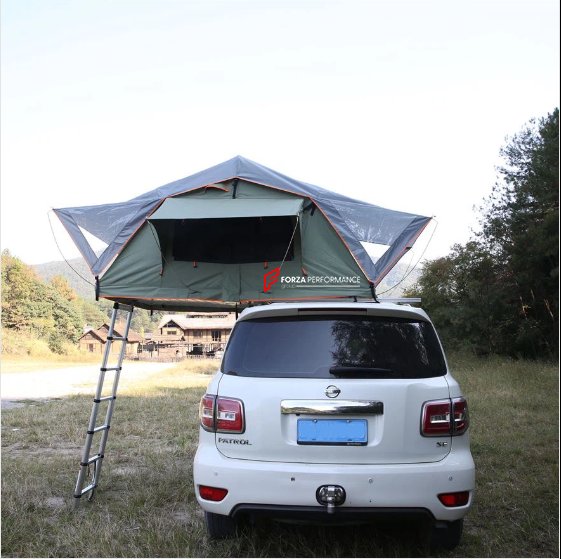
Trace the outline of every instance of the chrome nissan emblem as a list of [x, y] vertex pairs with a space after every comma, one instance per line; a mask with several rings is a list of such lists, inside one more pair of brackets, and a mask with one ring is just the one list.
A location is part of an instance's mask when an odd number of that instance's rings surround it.
[[341, 392], [341, 390], [337, 387], [333, 385], [331, 385], [327, 387], [325, 391], [325, 395], [330, 398], [336, 398]]

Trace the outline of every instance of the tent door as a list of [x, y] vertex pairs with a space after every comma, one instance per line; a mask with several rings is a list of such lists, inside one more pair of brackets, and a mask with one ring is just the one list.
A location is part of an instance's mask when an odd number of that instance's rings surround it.
[[266, 199], [226, 199], [219, 202], [212, 200], [191, 199], [184, 197], [168, 199], [149, 219], [156, 229], [163, 254], [170, 254], [175, 261], [227, 264], [242, 264], [290, 260], [294, 258], [294, 241], [293, 237], [303, 203], [301, 198], [273, 201]]

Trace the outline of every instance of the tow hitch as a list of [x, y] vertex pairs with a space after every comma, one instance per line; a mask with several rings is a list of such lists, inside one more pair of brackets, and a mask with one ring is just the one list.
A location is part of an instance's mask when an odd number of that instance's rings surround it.
[[341, 486], [333, 485], [326, 485], [319, 487], [316, 493], [316, 498], [319, 503], [327, 507], [327, 512], [330, 514], [334, 513], [335, 507], [341, 505], [345, 502], [346, 495], [345, 491]]

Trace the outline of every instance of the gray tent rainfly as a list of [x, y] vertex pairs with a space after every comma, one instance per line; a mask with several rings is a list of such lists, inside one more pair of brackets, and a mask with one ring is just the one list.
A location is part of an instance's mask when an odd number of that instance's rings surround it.
[[[375, 287], [413, 244], [429, 221], [429, 217], [390, 210], [363, 202], [291, 178], [239, 156], [214, 167], [158, 188], [126, 202], [54, 210], [84, 257], [97, 281], [98, 296], [149, 309], [174, 310], [211, 310], [238, 307], [269, 301], [314, 300], [325, 298], [372, 297]], [[374, 263], [361, 243], [374, 243], [389, 246], [383, 255]], [[83, 230], [105, 242], [107, 246], [99, 256], [92, 249]]]

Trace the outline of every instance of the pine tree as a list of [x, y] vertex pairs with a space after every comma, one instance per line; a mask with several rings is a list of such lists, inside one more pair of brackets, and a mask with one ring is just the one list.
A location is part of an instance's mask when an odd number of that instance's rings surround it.
[[498, 178], [491, 195], [481, 207], [481, 233], [465, 245], [455, 245], [450, 255], [426, 264], [416, 287], [409, 294], [419, 295], [445, 340], [453, 346], [466, 346], [478, 353], [495, 353], [538, 358], [558, 355], [559, 207], [559, 112], [556, 108], [548, 117], [532, 121], [509, 140], [500, 153], [505, 163], [498, 168]]
[[498, 168], [499, 178], [490, 197], [483, 206], [481, 242], [494, 257], [502, 263], [505, 281], [510, 291], [510, 298], [516, 301], [516, 314], [519, 318], [513, 334], [515, 347], [523, 353], [538, 356], [544, 352], [549, 354], [557, 352], [559, 257], [559, 109], [555, 110], [545, 118], [531, 121], [520, 133], [513, 136], [501, 152], [505, 164]]

